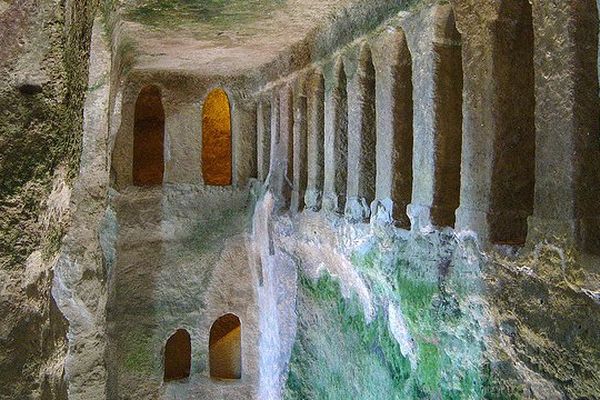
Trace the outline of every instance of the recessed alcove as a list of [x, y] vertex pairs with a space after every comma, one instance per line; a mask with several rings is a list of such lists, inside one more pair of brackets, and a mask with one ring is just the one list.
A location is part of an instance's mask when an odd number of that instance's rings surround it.
[[406, 214], [406, 208], [410, 203], [412, 195], [412, 181], [413, 173], [412, 169], [413, 157], [413, 94], [412, 71], [412, 56], [403, 32], [396, 35], [396, 40], [399, 48], [397, 64], [392, 69], [393, 76], [390, 90], [392, 91], [393, 101], [392, 117], [393, 125], [392, 178], [392, 184], [391, 193], [394, 204], [393, 213], [394, 218], [402, 228], [410, 229], [410, 220]]
[[229, 99], [226, 92], [222, 89], [214, 89], [209, 93], [204, 102], [202, 117], [202, 156], [201, 156], [203, 180], [206, 185], [217, 186], [227, 186], [232, 184], [232, 144], [231, 121], [231, 111]]
[[[434, 43], [433, 50], [437, 61], [435, 79], [436, 79], [435, 102], [437, 109], [435, 124], [435, 151], [433, 155], [435, 162], [435, 171], [433, 200], [434, 206], [431, 211], [431, 218], [434, 225], [440, 227], [455, 227], [455, 212], [460, 203], [462, 140], [463, 67], [462, 62], [462, 37], [456, 27], [454, 11], [450, 8], [447, 13], [443, 12], [443, 24], [439, 33], [445, 40]], [[414, 158], [421, 155], [413, 154]]]
[[242, 373], [241, 330], [241, 323], [239, 318], [233, 314], [226, 314], [217, 319], [213, 324], [210, 330], [209, 349], [209, 356], [210, 376], [217, 379], [232, 380], [241, 379]]
[[191, 341], [189, 333], [184, 329], [179, 329], [168, 339], [165, 346], [164, 361], [164, 382], [186, 379], [190, 376], [191, 364]]
[[494, 46], [496, 56], [501, 61], [495, 64], [494, 77], [499, 89], [499, 98], [496, 106], [498, 130], [494, 159], [491, 198], [490, 238], [493, 243], [501, 244], [520, 245], [525, 243], [527, 232], [527, 219], [533, 212], [535, 177], [535, 124], [534, 65], [533, 60], [534, 36], [531, 4], [526, 0], [519, 0], [503, 6], [500, 10], [500, 17], [494, 26], [495, 37]]
[[157, 87], [152, 85], [142, 88], [138, 96], [135, 107], [134, 126], [133, 155], [133, 183], [137, 186], [150, 186], [162, 184], [164, 167], [164, 139], [165, 115], [161, 99], [161, 90]]

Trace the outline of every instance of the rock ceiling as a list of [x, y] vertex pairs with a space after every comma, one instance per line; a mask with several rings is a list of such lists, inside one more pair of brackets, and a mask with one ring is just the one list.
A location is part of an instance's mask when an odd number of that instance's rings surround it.
[[259, 66], [273, 59], [279, 52], [305, 37], [310, 32], [322, 24], [349, 4], [353, 0], [123, 0], [119, 6], [125, 33], [134, 40], [138, 55], [138, 68], [157, 70], [177, 70], [218, 74], [231, 74]]

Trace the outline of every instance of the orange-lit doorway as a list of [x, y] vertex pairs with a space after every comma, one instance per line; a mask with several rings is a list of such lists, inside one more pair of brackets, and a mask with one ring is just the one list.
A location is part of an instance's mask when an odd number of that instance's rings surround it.
[[242, 361], [241, 348], [241, 324], [239, 318], [233, 314], [226, 314], [218, 319], [212, 326], [210, 331], [209, 346], [210, 377], [221, 379], [241, 379], [241, 365]]
[[227, 95], [223, 89], [215, 89], [208, 94], [204, 103], [202, 121], [202, 158], [201, 156], [203, 180], [206, 185], [221, 186], [232, 185], [232, 146], [231, 123], [231, 113], [229, 100]]

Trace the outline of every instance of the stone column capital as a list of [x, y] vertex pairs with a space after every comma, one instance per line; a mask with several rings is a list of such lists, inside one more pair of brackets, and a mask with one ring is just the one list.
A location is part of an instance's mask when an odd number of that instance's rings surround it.
[[322, 92], [324, 89], [323, 85], [324, 77], [322, 69], [318, 67], [316, 67], [307, 72], [306, 77], [305, 90], [307, 96], [313, 96], [318, 93]]
[[406, 37], [404, 32], [401, 27], [396, 28], [394, 27], [387, 30], [379, 35], [376, 40], [372, 43], [371, 48], [373, 61], [375, 68], [378, 73], [382, 73], [387, 72], [392, 73], [393, 69], [403, 65], [411, 65], [411, 56], [407, 47], [403, 45], [406, 41]]
[[478, 35], [481, 31], [482, 27], [490, 26], [498, 19], [500, 12], [502, 0], [451, 0], [451, 2], [455, 17], [457, 30], [464, 36]]

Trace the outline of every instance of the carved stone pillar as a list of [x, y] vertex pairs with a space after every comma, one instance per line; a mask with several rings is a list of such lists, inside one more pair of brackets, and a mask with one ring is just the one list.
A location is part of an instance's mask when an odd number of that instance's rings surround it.
[[308, 81], [307, 93], [308, 99], [308, 176], [307, 189], [305, 199], [306, 207], [314, 211], [318, 211], [321, 207], [321, 203], [324, 187], [324, 147], [325, 143], [324, 134], [324, 120], [325, 102], [324, 97], [325, 93], [323, 75], [319, 70], [313, 72]]
[[535, 80], [536, 100], [536, 174], [534, 214], [529, 221], [529, 240], [533, 243], [543, 240], [576, 246], [584, 250], [596, 253], [600, 252], [600, 220], [598, 216], [600, 208], [600, 155], [597, 58], [598, 50], [598, 14], [596, 0], [566, 0], [549, 4], [545, 1], [535, 0], [533, 4], [533, 18], [536, 46], [534, 59], [536, 74]]
[[413, 157], [413, 180], [412, 201], [408, 208], [413, 230], [418, 230], [432, 225], [441, 226], [451, 226], [454, 222], [454, 213], [458, 205], [460, 178], [460, 152], [462, 117], [462, 77], [460, 36], [455, 28], [451, 5], [443, 5], [427, 9], [402, 21], [403, 27], [413, 59], [414, 146]]

